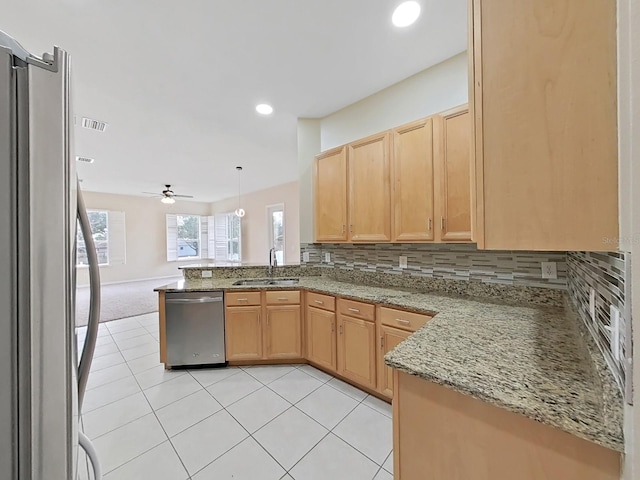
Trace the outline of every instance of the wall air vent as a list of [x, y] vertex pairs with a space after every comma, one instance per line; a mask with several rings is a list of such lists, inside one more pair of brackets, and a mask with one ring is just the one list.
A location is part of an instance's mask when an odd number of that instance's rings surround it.
[[89, 129], [99, 131], [99, 132], [103, 132], [107, 129], [108, 124], [104, 122], [92, 119], [86, 117], [82, 117], [82, 127]]
[[89, 164], [94, 163], [95, 160], [92, 158], [80, 156], [76, 156], [76, 159], [78, 162], [89, 163]]

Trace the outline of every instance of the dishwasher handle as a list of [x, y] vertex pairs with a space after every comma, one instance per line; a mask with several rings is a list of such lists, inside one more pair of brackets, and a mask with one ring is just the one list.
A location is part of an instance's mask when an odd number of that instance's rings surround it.
[[171, 304], [194, 304], [211, 303], [222, 302], [224, 297], [202, 297], [198, 298], [167, 298], [164, 303]]

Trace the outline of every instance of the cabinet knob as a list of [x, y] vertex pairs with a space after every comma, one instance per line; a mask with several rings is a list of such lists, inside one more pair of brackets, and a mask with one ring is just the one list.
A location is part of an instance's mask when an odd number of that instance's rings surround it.
[[396, 321], [399, 323], [407, 325], [410, 325], [410, 321], [408, 320], [397, 318], [396, 317]]
[[341, 336], [343, 332], [343, 328], [342, 325], [340, 325], [339, 329], [339, 333]]
[[349, 307], [348, 310], [349, 311], [351, 312], [360, 313], [360, 310], [355, 308]]
[[331, 333], [334, 333], [335, 329], [334, 323], [332, 320], [331, 325]]
[[383, 349], [384, 349], [384, 338], [382, 335], [380, 338], [380, 348]]
[[324, 304], [324, 302], [319, 300], [314, 300], [315, 303], [322, 305]]
[[342, 226], [342, 232], [343, 234], [346, 233], [346, 226], [344, 223]]
[[445, 229], [445, 218], [443, 217], [441, 217], [441, 230], [444, 231]]
[[432, 219], [430, 218], [428, 218], [428, 231], [431, 231], [432, 229]]
[[354, 225], [350, 224], [350, 233], [353, 233], [353, 226]]

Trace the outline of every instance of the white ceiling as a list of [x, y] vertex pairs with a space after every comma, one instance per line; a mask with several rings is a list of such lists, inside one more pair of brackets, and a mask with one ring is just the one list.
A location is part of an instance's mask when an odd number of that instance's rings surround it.
[[[76, 154], [96, 158], [95, 164], [77, 166], [85, 190], [137, 195], [144, 191], [160, 191], [164, 183], [171, 183], [176, 193], [193, 194], [196, 201], [213, 201], [237, 194], [236, 165], [243, 165], [242, 189], [244, 193], [298, 179], [296, 121], [299, 117], [323, 117], [466, 49], [466, 0], [419, 0], [423, 11], [417, 23], [403, 30], [391, 25], [391, 13], [400, 0], [4, 0], [0, 28], [17, 39], [25, 48], [39, 55], [57, 45], [72, 53], [74, 113], [110, 123], [105, 134], [76, 128]], [[267, 118], [257, 114], [253, 107], [262, 101], [274, 105], [275, 113]]]

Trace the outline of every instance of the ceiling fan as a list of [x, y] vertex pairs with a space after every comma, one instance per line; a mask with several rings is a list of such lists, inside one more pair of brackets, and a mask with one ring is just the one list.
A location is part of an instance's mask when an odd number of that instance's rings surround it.
[[143, 193], [156, 196], [161, 197], [161, 202], [167, 204], [171, 204], [175, 203], [175, 198], [194, 198], [193, 196], [187, 195], [176, 195], [171, 189], [171, 185], [167, 184], [164, 186], [166, 187], [161, 193], [145, 192], [141, 192]]

